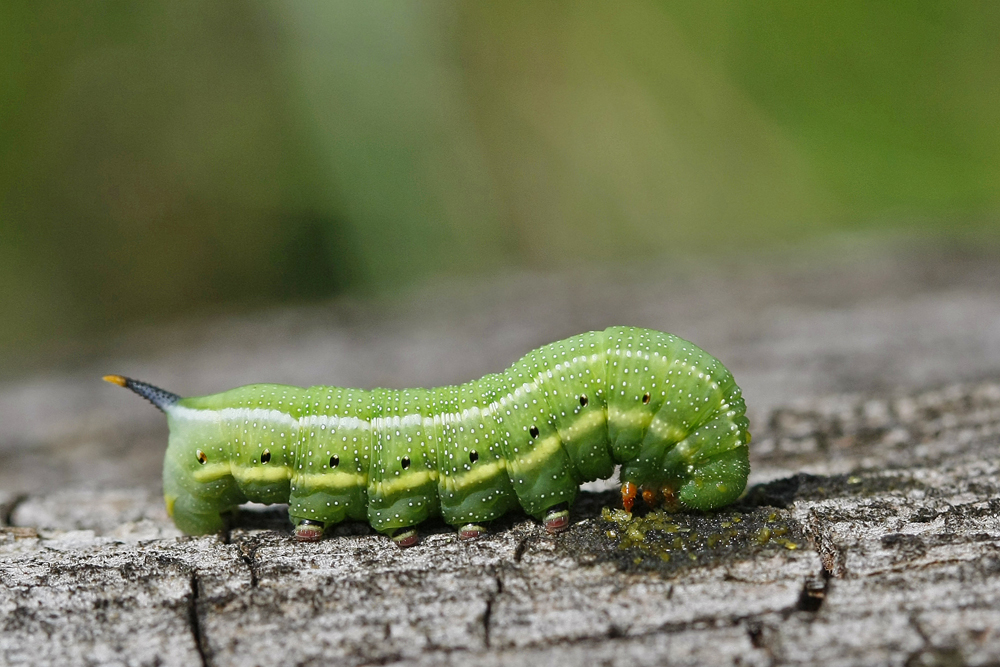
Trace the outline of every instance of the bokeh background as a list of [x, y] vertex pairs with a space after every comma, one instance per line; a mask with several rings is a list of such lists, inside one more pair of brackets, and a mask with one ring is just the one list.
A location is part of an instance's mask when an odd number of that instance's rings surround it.
[[990, 248], [1000, 235], [1000, 5], [992, 2], [681, 3], [237, 2], [150, 1], [139, 3], [2, 3], [0, 25], [0, 378], [63, 362], [123, 330], [214, 312], [237, 313], [288, 304], [321, 303], [332, 297], [377, 298], [441, 281], [502, 280], [512, 271], [547, 272], [639, 265], [702, 257], [709, 261], [820, 245], [838, 235], [914, 237]]

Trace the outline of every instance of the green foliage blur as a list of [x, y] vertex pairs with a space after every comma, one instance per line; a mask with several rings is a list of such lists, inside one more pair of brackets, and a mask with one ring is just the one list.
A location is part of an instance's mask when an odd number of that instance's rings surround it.
[[989, 2], [420, 2], [218, 2], [150, 0], [143, 2], [8, 2], [0, 10], [0, 363], [69, 340], [194, 312], [313, 300], [341, 293], [382, 294], [436, 277], [490, 275], [512, 265], [539, 269], [663, 259], [682, 253], [743, 252], [855, 230], [997, 234], [1000, 201], [1000, 4]]

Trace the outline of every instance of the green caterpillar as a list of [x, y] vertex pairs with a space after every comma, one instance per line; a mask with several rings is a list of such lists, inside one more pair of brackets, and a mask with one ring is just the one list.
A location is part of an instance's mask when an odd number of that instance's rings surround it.
[[610, 477], [619, 463], [623, 502], [629, 512], [638, 492], [651, 505], [661, 501], [670, 508], [713, 509], [734, 501], [743, 492], [749, 471], [748, 450], [749, 436], [744, 400], [729, 371], [718, 360], [685, 340], [658, 331], [614, 326], [602, 332], [588, 332], [534, 350], [502, 372], [460, 385], [426, 389], [356, 389], [322, 386], [306, 388], [269, 384], [250, 385], [203, 397], [183, 398], [145, 383], [112, 374], [104, 379], [144, 396], [167, 415], [170, 432], [163, 473], [166, 508], [178, 527], [191, 535], [222, 530], [222, 514], [247, 501], [266, 503], [287, 502], [296, 537], [305, 541], [319, 540], [325, 527], [348, 519], [365, 520], [404, 547], [417, 543], [417, 524], [438, 514], [465, 539], [485, 533], [483, 524], [519, 506], [554, 533], [568, 527], [570, 507], [582, 482]]

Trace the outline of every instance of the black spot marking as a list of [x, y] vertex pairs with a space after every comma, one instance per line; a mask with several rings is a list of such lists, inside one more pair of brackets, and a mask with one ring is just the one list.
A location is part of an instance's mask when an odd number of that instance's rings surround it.
[[650, 402], [651, 396], [649, 392], [648, 392], [643, 395], [642, 399], [642, 403], [644, 404], [648, 404]]
[[529, 430], [529, 432], [532, 437], [533, 438], [537, 438], [539, 435], [539, 430], [536, 425], [535, 427], [533, 424]]
[[401, 460], [401, 465], [403, 469], [408, 469], [410, 466], [410, 461], [409, 457], [403, 457]]
[[580, 405], [584, 407], [587, 406], [589, 401], [587, 395], [584, 394], [579, 397]]
[[207, 456], [203, 451], [199, 449], [196, 453], [197, 458], [200, 464], [204, 465], [207, 461]]
[[471, 463], [475, 463], [479, 458], [478, 452], [474, 450], [470, 452], [469, 457]]
[[271, 454], [269, 450], [265, 449], [262, 453], [259, 461], [263, 464], [267, 464], [271, 458]]
[[339, 464], [339, 456], [337, 455], [332, 455], [329, 462], [329, 467], [332, 468], [336, 468]]

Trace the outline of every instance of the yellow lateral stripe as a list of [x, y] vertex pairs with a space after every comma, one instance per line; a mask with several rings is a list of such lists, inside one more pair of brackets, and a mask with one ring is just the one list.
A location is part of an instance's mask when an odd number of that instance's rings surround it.
[[608, 422], [618, 424], [625, 422], [647, 428], [657, 414], [649, 410], [641, 408], [627, 411], [609, 407], [608, 412]]
[[521, 472], [529, 470], [537, 465], [545, 463], [549, 456], [553, 455], [561, 446], [561, 439], [557, 432], [539, 441], [530, 454], [517, 458], [517, 467]]
[[592, 410], [585, 415], [576, 417], [571, 423], [560, 428], [560, 433], [567, 435], [570, 441], [587, 433], [595, 428], [606, 426], [606, 416], [604, 410]]
[[219, 480], [232, 474], [230, 462], [209, 464], [199, 468], [192, 475], [195, 481], [199, 483], [207, 483]]
[[445, 477], [445, 485], [448, 490], [459, 492], [483, 481], [494, 477], [505, 470], [506, 467], [504, 459], [497, 459], [497, 461], [479, 466], [474, 466], [472, 470], [464, 473]]
[[431, 470], [414, 472], [401, 477], [390, 480], [384, 480], [375, 484], [376, 493], [382, 495], [391, 495], [401, 490], [415, 489], [431, 481], [436, 481], [438, 477], [437, 471]]
[[685, 438], [689, 434], [678, 426], [662, 419], [656, 419], [648, 426], [646, 438], [648, 439], [651, 435], [659, 440], [667, 442], [676, 442]]
[[262, 466], [244, 467], [233, 466], [233, 476], [241, 483], [271, 483], [285, 481], [291, 477], [291, 469], [286, 466], [278, 466], [260, 465]]
[[306, 490], [311, 491], [322, 489], [329, 490], [338, 490], [356, 487], [367, 488], [368, 476], [359, 473], [339, 472], [328, 472], [326, 473], [311, 473], [298, 475], [295, 479], [297, 484], [303, 486]]

